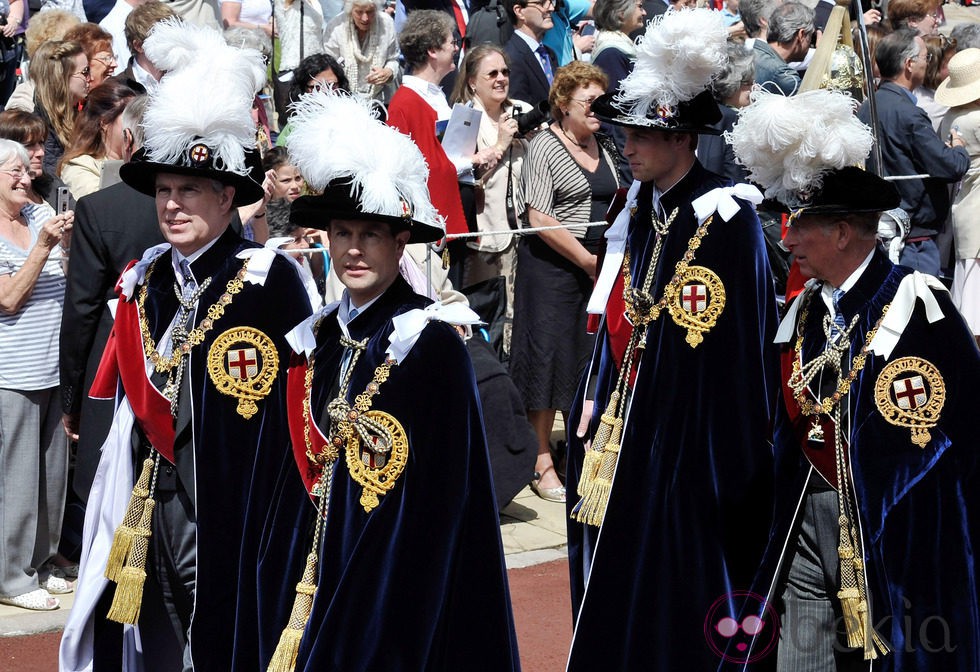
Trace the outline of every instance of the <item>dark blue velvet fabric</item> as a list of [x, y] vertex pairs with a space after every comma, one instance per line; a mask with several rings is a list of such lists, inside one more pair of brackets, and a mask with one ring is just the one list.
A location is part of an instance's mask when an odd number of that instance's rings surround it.
[[[317, 595], [301, 646], [296, 669], [312, 672], [459, 670], [518, 671], [518, 653], [479, 401], [470, 360], [461, 339], [448, 324], [430, 323], [404, 361], [393, 369], [371, 405], [396, 417], [408, 433], [408, 463], [394, 487], [369, 514], [358, 503], [362, 488], [350, 476], [343, 456], [337, 461], [321, 552]], [[276, 504], [267, 512], [253, 511], [255, 523], [263, 529], [257, 552], [257, 575], [242, 577], [243, 589], [257, 592], [257, 613], [239, 613], [235, 669], [265, 669], [285, 626], [309, 548], [315, 512], [292, 456], [269, 467], [269, 478], [276, 477]], [[361, 393], [383, 360], [394, 316], [429, 303], [400, 279], [347, 326], [354, 339], [371, 338], [354, 370], [348, 400]], [[318, 333], [312, 393], [312, 410], [317, 419], [335, 391], [342, 352], [339, 326], [334, 311], [324, 318]]]
[[[646, 350], [642, 352], [613, 488], [601, 531], [569, 521], [569, 550], [573, 606], [578, 618], [568, 670], [710, 670], [720, 661], [705, 639], [705, 622], [715, 601], [734, 590], [747, 590], [761, 558], [771, 520], [773, 467], [770, 437], [771, 417], [778, 392], [778, 362], [772, 341], [777, 324], [775, 295], [758, 219], [749, 203], [727, 223], [716, 215], [692, 262], [719, 275], [727, 294], [724, 310], [701, 344], [692, 349], [685, 341], [686, 329], [676, 325], [666, 311], [648, 329]], [[680, 208], [664, 245], [652, 292], [658, 301], [698, 225], [690, 201], [708, 191], [731, 183], [695, 164], [687, 176], [661, 197], [666, 213]], [[651, 184], [643, 185], [629, 235], [633, 283], [641, 284], [656, 239], [650, 224]], [[604, 320], [591, 373], [596, 376], [595, 407], [587, 437], [593, 436], [617, 375]], [[575, 490], [583, 456], [583, 441], [573, 437], [587, 384], [584, 380], [570, 416], [569, 508], [577, 502]], [[730, 615], [735, 607], [724, 607], [722, 613]]]
[[[933, 292], [946, 318], [929, 325], [921, 300], [889, 360], [870, 355], [848, 394], [851, 412], [849, 457], [860, 515], [861, 532], [871, 594], [871, 613], [878, 632], [889, 644], [893, 652], [873, 662], [875, 672], [977, 672], [980, 668], [980, 601], [974, 548], [980, 537], [980, 485], [978, 481], [978, 441], [980, 425], [980, 358], [973, 337], [945, 292]], [[876, 408], [873, 386], [882, 370], [891, 360], [910, 356], [924, 359], [938, 367], [946, 386], [946, 399], [937, 427], [930, 430], [932, 441], [923, 449], [912, 443], [909, 429], [888, 424]], [[802, 453], [799, 432], [794, 435], [783, 407], [780, 412], [777, 448], [781, 474], [777, 496], [778, 518], [756, 586], [763, 595], [776, 582], [782, 549], [794, 525], [794, 516], [811, 466]], [[910, 269], [892, 265], [879, 249], [855, 286], [839, 302], [846, 322], [859, 315], [848, 362], [856, 353]], [[805, 330], [803, 360], [811, 360], [823, 348], [822, 320], [826, 310], [818, 295], [813, 297]]]
[[[190, 638], [195, 669], [207, 671], [231, 670], [232, 645], [231, 626], [235, 616], [238, 596], [236, 578], [246, 508], [251, 505], [268, 508], [268, 488], [249, 489], [254, 462], [265, 460], [264, 452], [286, 455], [285, 374], [291, 350], [284, 337], [288, 330], [310, 313], [309, 300], [297, 273], [285, 259], [275, 259], [264, 285], [246, 283], [202, 342], [192, 350], [184, 375], [189, 377], [193, 414], [192, 424], [177, 428], [175, 462], [182, 487], [196, 493], [197, 537], [196, 607], [191, 625]], [[207, 372], [207, 354], [214, 340], [227, 329], [244, 324], [260, 330], [274, 341], [279, 359], [279, 373], [267, 397], [257, 402], [258, 412], [248, 420], [237, 413], [237, 399], [217, 391]], [[208, 307], [216, 302], [244, 262], [234, 256], [247, 247], [257, 247], [229, 229], [191, 266], [198, 283], [209, 277], [213, 280], [201, 296], [195, 323], [199, 323]], [[147, 284], [146, 314], [151, 335], [157, 344], [178, 310], [170, 251], [159, 257]], [[125, 353], [120, 356], [143, 356], [139, 353]]]

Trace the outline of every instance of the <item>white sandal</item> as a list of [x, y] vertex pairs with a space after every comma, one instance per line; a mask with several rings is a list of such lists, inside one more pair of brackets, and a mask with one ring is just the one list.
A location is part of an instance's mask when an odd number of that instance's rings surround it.
[[52, 574], [47, 579], [40, 582], [41, 588], [46, 590], [49, 594], [65, 594], [72, 593], [74, 589], [73, 585], [63, 578]]
[[25, 609], [37, 611], [50, 611], [58, 608], [60, 604], [59, 600], [51, 596], [49, 592], [43, 588], [39, 588], [27, 593], [11, 597], [0, 597], [0, 604], [4, 604], [19, 607]]

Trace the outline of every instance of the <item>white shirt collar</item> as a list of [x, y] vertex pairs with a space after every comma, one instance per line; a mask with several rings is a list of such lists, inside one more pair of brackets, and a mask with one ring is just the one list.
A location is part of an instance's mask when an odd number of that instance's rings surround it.
[[440, 121], [447, 119], [451, 116], [451, 109], [449, 105], [444, 92], [439, 86], [413, 75], [405, 75], [403, 79], [402, 84], [419, 95], [437, 114], [437, 119]]
[[541, 43], [539, 42], [533, 37], [521, 30], [514, 30], [515, 34], [525, 42], [530, 48], [532, 52], [536, 52]]

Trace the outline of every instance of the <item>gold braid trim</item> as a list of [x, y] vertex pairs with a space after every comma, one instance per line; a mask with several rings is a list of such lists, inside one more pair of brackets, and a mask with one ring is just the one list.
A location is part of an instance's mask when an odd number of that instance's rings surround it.
[[666, 307], [670, 296], [675, 296], [713, 220], [713, 214], [700, 224], [688, 242], [687, 249], [675, 266], [674, 274], [666, 285], [659, 301], [654, 303], [651, 291], [666, 236], [679, 211], [676, 207], [663, 224], [651, 214], [652, 226], [657, 236], [641, 287], [635, 289], [630, 268], [631, 260], [628, 245], [625, 251], [622, 270], [624, 282], [623, 294], [627, 317], [632, 327], [616, 385], [611, 393], [606, 410], [602, 415], [592, 444], [584, 456], [582, 474], [577, 489], [580, 499], [569, 516], [578, 522], [599, 527], [603, 522], [620, 453], [627, 401], [630, 395], [630, 375], [639, 351], [645, 349], [648, 326], [657, 320]]
[[208, 331], [212, 329], [215, 322], [223, 316], [226, 307], [231, 304], [234, 297], [242, 290], [249, 261], [247, 258], [238, 273], [226, 284], [226, 292], [221, 295], [218, 300], [208, 308], [206, 315], [188, 335], [187, 341], [166, 358], [156, 350], [156, 345], [150, 334], [149, 327], [144, 308], [147, 294], [148, 283], [157, 261], [153, 261], [148, 268], [138, 296], [139, 320], [145, 356], [150, 360], [157, 372], [166, 373], [180, 364], [182, 359], [193, 347], [202, 343]]

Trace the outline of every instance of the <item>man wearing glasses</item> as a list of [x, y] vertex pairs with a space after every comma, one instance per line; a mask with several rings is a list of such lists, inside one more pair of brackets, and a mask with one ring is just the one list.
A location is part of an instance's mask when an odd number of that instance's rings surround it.
[[[959, 180], [969, 167], [970, 160], [963, 141], [954, 128], [945, 144], [936, 134], [927, 113], [916, 105], [912, 91], [924, 82], [928, 60], [928, 51], [922, 38], [913, 29], [907, 28], [895, 32], [881, 40], [874, 55], [883, 81], [875, 94], [882, 164], [880, 173], [884, 176], [929, 175], [923, 179], [907, 179], [894, 182], [901, 196], [901, 206], [909, 215], [912, 224], [898, 263], [935, 276], [940, 275], [941, 261], [935, 239], [944, 227], [950, 208], [948, 185]], [[872, 125], [870, 108], [866, 100], [857, 114], [864, 123]]]
[[547, 100], [555, 72], [559, 66], [559, 62], [554, 51], [542, 42], [545, 33], [554, 26], [552, 15], [555, 9], [555, 0], [519, 0], [506, 8], [516, 30], [504, 48], [511, 62], [510, 96], [514, 99], [524, 101], [534, 105]]

